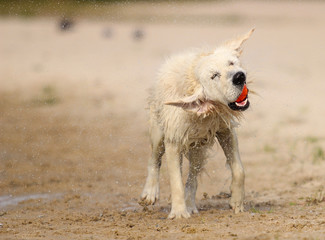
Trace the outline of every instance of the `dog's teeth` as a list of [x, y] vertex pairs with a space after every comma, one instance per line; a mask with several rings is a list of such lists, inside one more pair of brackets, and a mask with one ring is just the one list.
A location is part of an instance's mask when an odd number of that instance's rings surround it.
[[235, 102], [235, 103], [238, 107], [242, 107], [246, 105], [247, 103], [247, 99], [245, 100], [244, 101], [239, 103]]

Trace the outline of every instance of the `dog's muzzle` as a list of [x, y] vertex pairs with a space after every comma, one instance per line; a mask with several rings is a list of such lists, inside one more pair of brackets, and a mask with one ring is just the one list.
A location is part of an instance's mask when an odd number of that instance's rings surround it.
[[229, 103], [228, 105], [232, 110], [239, 111], [244, 111], [248, 109], [250, 105], [250, 103], [248, 99], [246, 98], [245, 100], [239, 103], [235, 102]]
[[228, 105], [232, 110], [239, 111], [244, 111], [249, 108], [250, 103], [248, 99], [248, 90], [245, 83], [245, 79], [243, 83], [244, 84], [243, 87], [242, 92], [235, 102], [229, 103]]

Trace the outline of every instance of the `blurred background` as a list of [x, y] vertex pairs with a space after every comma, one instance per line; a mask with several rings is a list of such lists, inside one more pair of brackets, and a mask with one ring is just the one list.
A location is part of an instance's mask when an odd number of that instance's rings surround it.
[[[68, 233], [73, 239], [84, 234], [88, 236], [118, 238], [155, 236], [158, 229], [134, 223], [143, 218], [156, 223], [167, 216], [169, 205], [169, 184], [166, 163], [162, 165], [160, 203], [143, 216], [142, 207], [137, 204], [145, 180], [147, 159], [150, 155], [147, 115], [147, 91], [154, 83], [157, 70], [168, 56], [197, 47], [214, 47], [255, 27], [256, 31], [245, 44], [242, 61], [253, 83], [248, 87], [258, 93], [250, 96], [251, 105], [238, 131], [242, 162], [246, 168], [246, 213], [236, 219], [242, 223], [234, 233], [242, 237], [265, 236], [302, 236], [313, 237], [323, 236], [322, 213], [325, 209], [324, 201], [325, 163], [324, 93], [325, 83], [323, 77], [325, 30], [325, 1], [137, 1], [65, 0], [48, 1], [0, 0], [0, 234], [5, 237], [14, 236], [18, 238], [42, 238], [50, 236], [55, 239]], [[202, 217], [206, 218], [208, 233], [225, 239], [229, 231], [211, 218], [209, 211], [227, 217], [231, 212], [221, 192], [228, 192], [232, 174], [225, 166], [225, 158], [219, 146], [215, 146], [211, 152], [209, 162], [201, 177], [197, 198]], [[167, 227], [184, 236], [188, 233], [167, 222]], [[264, 219], [254, 220], [251, 214], [267, 214]], [[199, 228], [203, 223], [197, 217], [191, 223]], [[159, 227], [161, 234], [168, 234], [168, 230]], [[247, 220], [254, 225], [254, 231], [247, 226]], [[127, 215], [118, 215], [122, 211]]]

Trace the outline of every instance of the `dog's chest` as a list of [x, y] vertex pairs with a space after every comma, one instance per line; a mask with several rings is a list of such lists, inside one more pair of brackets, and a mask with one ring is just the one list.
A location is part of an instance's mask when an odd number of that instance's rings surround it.
[[201, 118], [193, 121], [190, 128], [188, 130], [188, 138], [189, 142], [188, 142], [190, 147], [194, 147], [206, 145], [210, 145], [214, 143], [215, 137], [216, 132], [218, 131], [220, 126], [220, 122], [218, 118], [214, 117], [207, 117], [205, 118]]

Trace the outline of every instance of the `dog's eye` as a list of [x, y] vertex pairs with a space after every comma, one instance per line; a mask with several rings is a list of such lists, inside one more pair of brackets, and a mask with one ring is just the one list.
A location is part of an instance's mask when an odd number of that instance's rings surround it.
[[211, 76], [212, 81], [215, 77], [219, 77], [220, 79], [221, 74], [218, 72], [217, 72], [215, 73]]
[[234, 62], [230, 61], [229, 60], [229, 64], [228, 62], [229, 66], [233, 66], [234, 64]]

